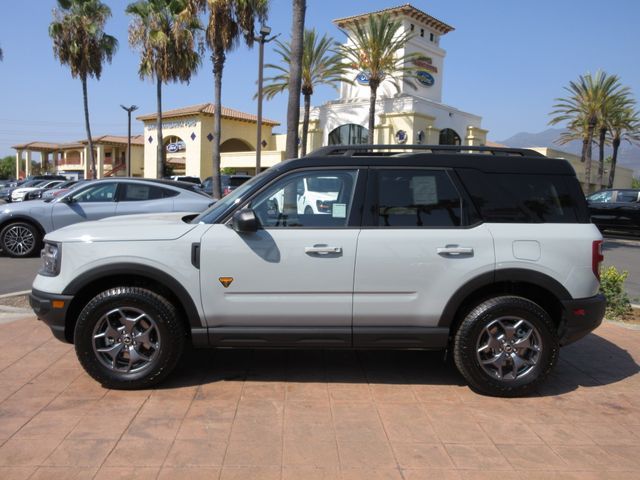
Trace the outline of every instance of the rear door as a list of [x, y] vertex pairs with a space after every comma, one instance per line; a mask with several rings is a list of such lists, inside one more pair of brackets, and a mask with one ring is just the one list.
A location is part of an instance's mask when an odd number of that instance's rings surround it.
[[165, 212], [172, 211], [174, 202], [173, 198], [180, 193], [174, 190], [147, 183], [123, 182], [119, 188], [116, 210], [117, 215], [125, 215], [147, 213]]
[[379, 168], [370, 170], [364, 225], [358, 240], [354, 287], [353, 327], [354, 345], [364, 347], [400, 346], [405, 347], [446, 347], [448, 328], [438, 328], [438, 323], [449, 299], [461, 286], [474, 277], [494, 270], [495, 259], [492, 235], [484, 225], [469, 226], [472, 217], [451, 172], [445, 169], [411, 168]]

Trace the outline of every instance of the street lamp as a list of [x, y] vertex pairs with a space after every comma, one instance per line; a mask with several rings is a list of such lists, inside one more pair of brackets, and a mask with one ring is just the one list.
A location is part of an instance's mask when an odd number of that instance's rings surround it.
[[260, 173], [261, 165], [262, 133], [262, 111], [263, 89], [264, 51], [264, 44], [274, 40], [278, 35], [267, 38], [267, 37], [271, 32], [271, 28], [265, 25], [262, 25], [259, 32], [259, 36], [254, 37], [255, 41], [259, 42], [259, 59], [258, 82], [258, 90], [257, 123], [256, 165], [256, 175]]
[[127, 153], [126, 163], [127, 167], [127, 176], [131, 177], [131, 113], [139, 108], [139, 107], [135, 105], [131, 105], [130, 107], [125, 107], [124, 105], [120, 105], [123, 110], [127, 111], [128, 117], [128, 130]]

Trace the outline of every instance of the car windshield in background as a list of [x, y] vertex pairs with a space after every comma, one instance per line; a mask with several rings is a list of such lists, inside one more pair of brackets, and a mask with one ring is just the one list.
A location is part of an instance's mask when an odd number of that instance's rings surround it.
[[340, 189], [340, 180], [334, 177], [311, 177], [307, 179], [308, 190], [316, 192], [338, 192]]

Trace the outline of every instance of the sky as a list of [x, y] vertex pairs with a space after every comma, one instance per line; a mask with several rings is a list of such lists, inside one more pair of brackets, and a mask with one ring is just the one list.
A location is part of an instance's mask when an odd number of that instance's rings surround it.
[[[637, 0], [542, 0], [534, 1], [498, 0], [413, 0], [412, 5], [456, 28], [441, 39], [440, 46], [447, 51], [443, 82], [443, 102], [462, 110], [482, 116], [482, 126], [489, 130], [488, 139], [499, 142], [519, 132], [539, 132], [548, 128], [549, 113], [556, 98], [563, 95], [563, 87], [580, 75], [601, 69], [618, 76], [640, 100], [640, 64], [638, 60], [640, 4]], [[0, 20], [0, 46], [4, 52], [4, 61], [0, 63], [0, 156], [15, 154], [10, 145], [38, 140], [58, 142], [85, 139], [81, 83], [54, 59], [48, 29], [55, 0], [2, 1]], [[112, 8], [113, 15], [104, 30], [119, 39], [119, 49], [111, 65], [106, 65], [101, 79], [88, 82], [92, 135], [127, 135], [127, 116], [119, 105], [139, 105], [138, 114], [153, 113], [156, 107], [154, 83], [137, 77], [139, 55], [128, 46], [127, 31], [130, 19], [124, 12], [129, 0], [102, 0]], [[256, 113], [255, 93], [258, 65], [258, 50], [242, 46], [228, 55], [223, 78], [222, 104], [249, 113]], [[314, 28], [342, 42], [345, 36], [330, 22], [334, 19], [400, 5], [404, 0], [307, 0], [306, 28]], [[169, 84], [163, 88], [164, 110], [213, 101], [213, 79], [209, 54], [189, 84]], [[291, 0], [271, 0], [268, 24], [285, 41], [289, 39], [291, 26]], [[287, 96], [283, 94], [264, 103], [263, 116], [282, 122], [277, 132], [285, 131]], [[314, 106], [336, 98], [338, 93], [330, 87], [320, 87], [311, 99]], [[265, 62], [278, 62], [270, 44], [266, 45]], [[142, 133], [142, 123], [134, 119], [133, 134]]]

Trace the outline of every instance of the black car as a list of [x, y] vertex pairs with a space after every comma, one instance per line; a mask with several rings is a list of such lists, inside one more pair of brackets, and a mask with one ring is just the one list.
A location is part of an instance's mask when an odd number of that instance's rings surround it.
[[[225, 174], [221, 174], [221, 184], [222, 196], [225, 196], [247, 181], [252, 178], [250, 175], [235, 174], [231, 175]], [[207, 177], [203, 183], [203, 189], [208, 195], [212, 195], [213, 189], [212, 177]]]
[[640, 233], [640, 189], [610, 189], [597, 192], [588, 196], [587, 200], [591, 216], [592, 222], [602, 231], [609, 229], [626, 231], [632, 233]]

